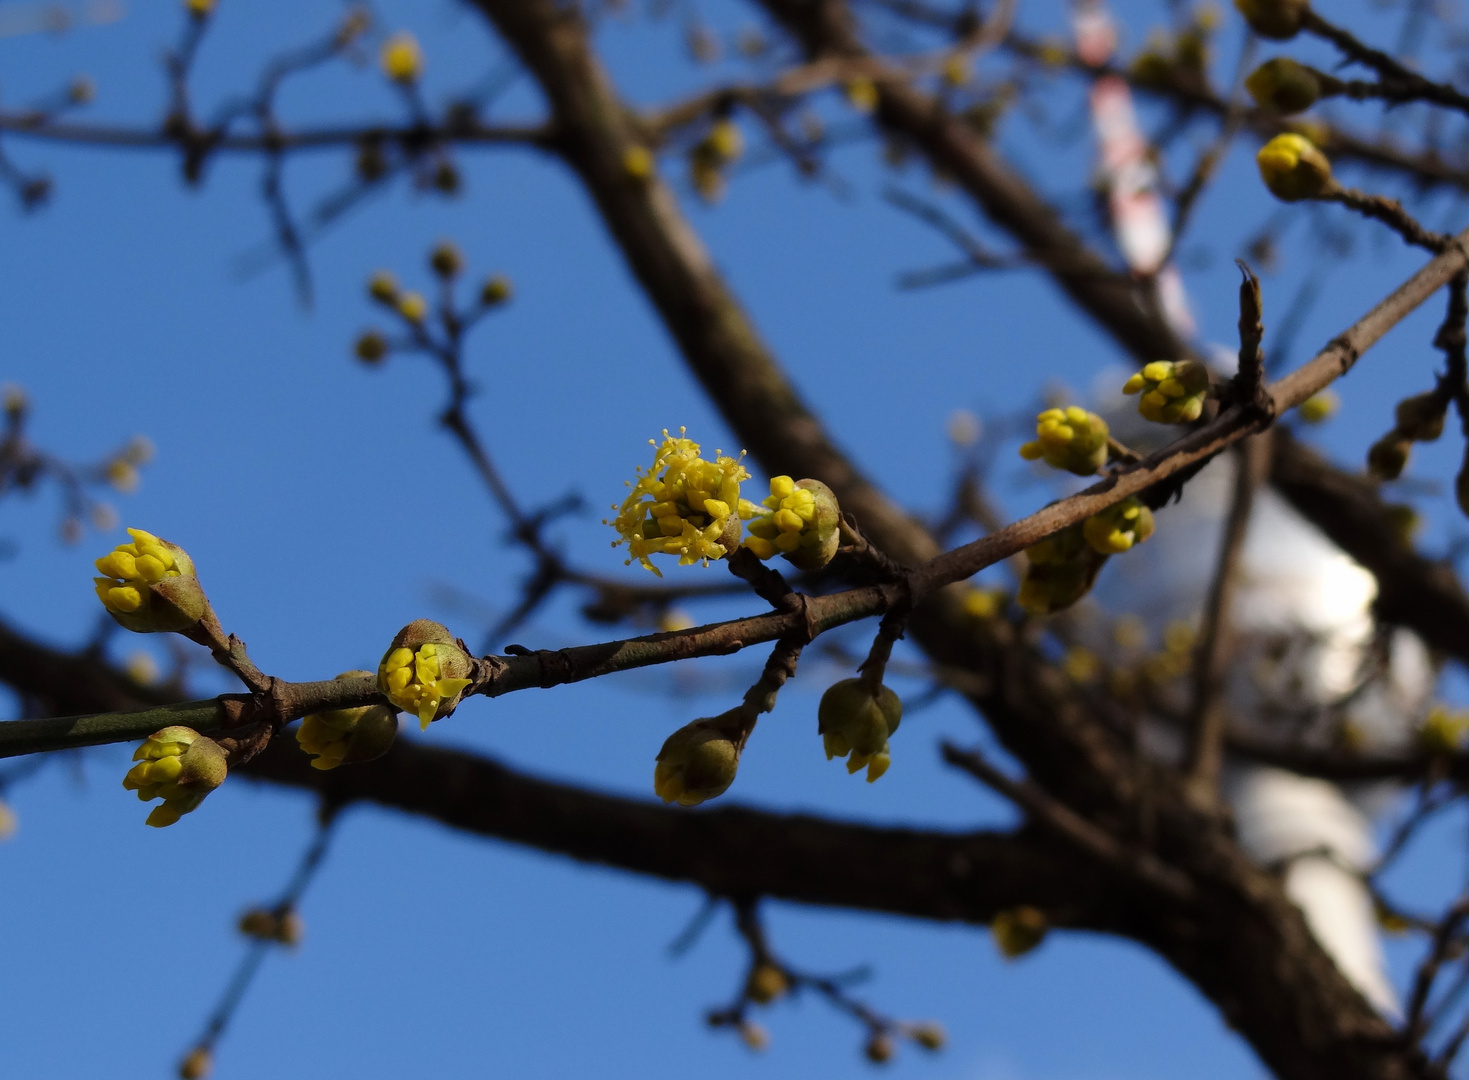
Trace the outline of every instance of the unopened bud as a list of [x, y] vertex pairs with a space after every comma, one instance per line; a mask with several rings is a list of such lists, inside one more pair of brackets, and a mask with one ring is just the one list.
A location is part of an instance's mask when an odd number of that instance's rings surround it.
[[369, 280], [368, 287], [369, 296], [374, 300], [385, 305], [393, 305], [397, 303], [399, 289], [396, 278], [389, 271], [376, 271]]
[[1298, 201], [1319, 198], [1339, 189], [1332, 175], [1330, 161], [1310, 140], [1300, 134], [1288, 133], [1274, 137], [1257, 153], [1256, 160], [1263, 181], [1272, 194], [1283, 201]]
[[482, 286], [480, 294], [481, 303], [487, 307], [498, 306], [508, 301], [512, 295], [513, 287], [510, 279], [502, 275], [494, 275], [486, 280]]
[[192, 1049], [179, 1064], [178, 1073], [180, 1080], [205, 1080], [213, 1071], [213, 1056], [209, 1048], [205, 1046], [199, 1046]]
[[895, 1052], [895, 1045], [891, 1037], [885, 1032], [874, 1032], [864, 1046], [864, 1055], [871, 1062], [875, 1064], [885, 1064], [891, 1060]]
[[1394, 431], [1375, 442], [1369, 449], [1367, 463], [1369, 474], [1380, 480], [1395, 480], [1401, 475], [1407, 464], [1411, 451], [1411, 442]]
[[991, 933], [998, 948], [1006, 959], [1015, 959], [1035, 949], [1043, 940], [1049, 928], [1047, 919], [1042, 911], [1030, 906], [1020, 906], [997, 913], [991, 925]]
[[810, 479], [794, 481], [789, 476], [777, 476], [770, 481], [771, 495], [762, 502], [768, 512], [754, 517], [748, 524], [749, 537], [743, 543], [759, 557], [766, 560], [779, 553], [799, 570], [815, 570], [824, 567], [834, 556], [840, 544], [840, 509], [834, 493], [822, 482]]
[[734, 781], [749, 723], [749, 716], [741, 706], [714, 717], [698, 719], [677, 730], [665, 741], [656, 758], [654, 792], [666, 803], [676, 802], [684, 806], [693, 806], [723, 794]]
[[406, 85], [417, 81], [422, 74], [423, 58], [421, 49], [414, 35], [406, 31], [402, 31], [393, 35], [384, 43], [380, 55], [381, 68], [387, 76], [394, 81]]
[[848, 773], [853, 773], [866, 766], [868, 782], [875, 782], [890, 766], [889, 738], [898, 730], [902, 715], [902, 700], [888, 686], [880, 686], [875, 694], [863, 677], [845, 679], [833, 684], [823, 695], [818, 708], [818, 729], [827, 758], [846, 757]]
[[192, 561], [183, 549], [142, 530], [127, 529], [134, 541], [117, 547], [94, 564], [102, 576], [94, 578], [96, 594], [108, 612], [120, 625], [135, 632], [184, 632], [196, 626], [209, 610], [209, 604], [196, 576]]
[[[343, 764], [372, 760], [382, 756], [391, 748], [398, 732], [398, 724], [395, 710], [387, 706], [379, 705], [325, 711], [305, 716], [296, 732], [296, 739], [302, 750], [313, 757], [310, 765], [321, 770], [328, 770]], [[337, 676], [337, 681], [372, 675], [368, 671], [350, 671]]]
[[1398, 433], [1405, 438], [1418, 442], [1430, 442], [1439, 438], [1443, 432], [1449, 397], [1430, 391], [1403, 400], [1396, 405], [1395, 416]]
[[447, 280], [456, 277], [464, 269], [464, 261], [463, 256], [457, 247], [452, 243], [445, 241], [437, 245], [430, 254], [430, 266], [434, 273], [441, 278]]
[[746, 980], [745, 995], [748, 999], [760, 1004], [768, 1004], [786, 993], [790, 985], [786, 974], [777, 966], [767, 961], [762, 961], [752, 968]]
[[938, 1023], [929, 1022], [914, 1025], [910, 1030], [911, 1039], [928, 1051], [937, 1051], [943, 1048], [947, 1040], [946, 1033], [943, 1027]]
[[370, 365], [378, 364], [385, 358], [389, 350], [389, 345], [385, 337], [377, 331], [366, 331], [357, 338], [354, 347], [354, 353], [359, 360]]
[[1235, 6], [1253, 30], [1262, 37], [1277, 40], [1286, 40], [1295, 36], [1300, 30], [1305, 16], [1309, 9], [1309, 0], [1234, 0]]
[[1046, 409], [1037, 416], [1036, 427], [1037, 438], [1020, 446], [1020, 455], [1027, 460], [1043, 459], [1052, 467], [1083, 476], [1095, 474], [1106, 462], [1109, 430], [1105, 421], [1099, 416], [1079, 407]]
[[1341, 83], [1287, 57], [1276, 57], [1260, 65], [1245, 81], [1246, 88], [1259, 105], [1285, 115], [1297, 113], [1307, 109], [1335, 86], [1339, 87]]
[[171, 825], [199, 806], [207, 795], [223, 783], [227, 775], [226, 754], [216, 742], [185, 726], [171, 726], [156, 732], [142, 743], [134, 755], [135, 764], [123, 780], [124, 789], [136, 791], [140, 800], [163, 799], [162, 803], [150, 812], [145, 824], [156, 827]]

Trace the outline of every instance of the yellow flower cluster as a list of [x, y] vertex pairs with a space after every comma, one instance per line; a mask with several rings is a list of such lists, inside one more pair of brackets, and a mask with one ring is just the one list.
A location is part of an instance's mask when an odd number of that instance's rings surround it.
[[1129, 378], [1122, 388], [1126, 395], [1140, 394], [1137, 411], [1146, 419], [1158, 423], [1191, 423], [1199, 418], [1209, 390], [1209, 374], [1204, 365], [1195, 360], [1176, 361], [1153, 361]]
[[777, 476], [770, 480], [770, 495], [762, 503], [769, 512], [755, 517], [748, 524], [749, 535], [743, 545], [764, 561], [779, 553], [800, 569], [818, 569], [830, 561], [839, 546], [839, 508], [834, 495], [826, 485], [814, 480], [793, 481], [790, 476]]
[[1083, 524], [1083, 536], [1093, 549], [1103, 554], [1120, 554], [1147, 540], [1154, 532], [1154, 522], [1151, 510], [1136, 499], [1130, 497], [1087, 519]]
[[1083, 476], [1093, 475], [1106, 463], [1109, 428], [1102, 418], [1079, 407], [1072, 406], [1064, 409], [1054, 408], [1043, 411], [1037, 417], [1037, 439], [1020, 446], [1020, 455], [1027, 460], [1044, 459], [1050, 466]]
[[886, 686], [881, 686], [875, 695], [863, 678], [849, 678], [833, 684], [823, 695], [818, 708], [818, 731], [822, 736], [827, 758], [846, 757], [848, 773], [854, 773], [866, 766], [868, 783], [874, 782], [886, 772], [891, 763], [889, 741], [901, 722], [902, 704], [898, 695]]
[[146, 821], [149, 826], [162, 827], [175, 823], [183, 815], [196, 809], [208, 794], [223, 783], [227, 774], [226, 756], [219, 745], [190, 728], [182, 726], [171, 726], [160, 730], [144, 741], [134, 754], [135, 765], [123, 780], [123, 788], [136, 791], [140, 800], [162, 799], [164, 803], [152, 809]]
[[679, 566], [722, 558], [739, 545], [742, 532], [741, 520], [753, 517], [759, 510], [753, 503], [740, 498], [740, 483], [751, 476], [738, 459], [716, 450], [716, 461], [705, 461], [700, 455], [700, 445], [684, 437], [685, 429], [681, 428], [679, 438], [670, 437], [665, 429], [662, 445], [650, 440], [655, 447], [654, 465], [645, 472], [639, 467], [637, 481], [620, 507], [614, 504], [619, 516], [603, 523], [612, 525], [622, 537], [612, 545], [628, 544], [630, 558], [661, 577], [661, 573], [651, 560], [652, 555], [678, 556]]
[[1339, 189], [1332, 175], [1330, 161], [1309, 139], [1299, 134], [1287, 133], [1273, 137], [1257, 154], [1257, 165], [1262, 179], [1268, 189], [1279, 199], [1290, 202], [1319, 198]]
[[94, 563], [101, 576], [94, 578], [95, 592], [105, 608], [121, 625], [136, 632], [162, 632], [186, 630], [197, 623], [207, 609], [207, 602], [196, 578], [192, 561], [182, 549], [143, 530], [127, 529], [133, 541], [117, 547]]

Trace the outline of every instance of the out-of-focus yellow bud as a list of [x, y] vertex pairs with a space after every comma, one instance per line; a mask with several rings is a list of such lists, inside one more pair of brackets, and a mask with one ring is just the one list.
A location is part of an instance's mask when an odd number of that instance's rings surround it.
[[1035, 949], [1043, 940], [1049, 928], [1047, 919], [1041, 911], [1031, 906], [1020, 906], [997, 913], [991, 925], [992, 935], [998, 949], [1006, 959], [1015, 959]]
[[656, 758], [654, 781], [654, 792], [666, 803], [693, 806], [723, 794], [735, 780], [744, 740], [748, 731], [749, 717], [741, 706], [714, 717], [697, 719], [676, 731], [666, 739]]
[[871, 1034], [864, 1047], [864, 1055], [871, 1062], [875, 1064], [884, 1064], [891, 1060], [895, 1052], [895, 1045], [891, 1037], [885, 1032], [878, 1031]]
[[282, 910], [273, 910], [256, 907], [242, 912], [237, 925], [240, 933], [255, 940], [278, 943], [293, 948], [299, 945], [304, 934], [304, 923], [293, 907]]
[[422, 75], [423, 55], [416, 38], [411, 32], [401, 31], [392, 35], [384, 42], [380, 54], [380, 64], [385, 75], [393, 81], [403, 84], [415, 83]]
[[650, 179], [656, 171], [656, 157], [647, 147], [640, 145], [634, 145], [627, 148], [623, 156], [623, 169], [628, 176], [641, 181]]
[[779, 967], [767, 961], [763, 961], [753, 966], [747, 977], [745, 988], [745, 996], [750, 1000], [760, 1004], [768, 1004], [786, 993], [789, 988], [789, 979]]
[[184, 5], [189, 15], [197, 19], [203, 19], [212, 14], [216, 6], [216, 0], [184, 0]]
[[[363, 707], [332, 710], [305, 716], [296, 732], [296, 739], [302, 750], [313, 757], [310, 765], [321, 770], [329, 770], [342, 764], [373, 760], [387, 753], [396, 738], [398, 726], [395, 710], [385, 705], [373, 705]], [[350, 671], [337, 676], [338, 680], [372, 675], [365, 671]]]
[[181, 1080], [206, 1080], [211, 1075], [213, 1068], [213, 1056], [211, 1050], [206, 1046], [196, 1046], [182, 1060], [178, 1067], [178, 1075]]
[[696, 625], [689, 613], [682, 608], [670, 607], [660, 614], [657, 625], [660, 632], [669, 633], [689, 629]]
[[1050, 466], [1083, 476], [1093, 475], [1106, 463], [1109, 428], [1102, 418], [1077, 406], [1048, 409], [1037, 415], [1037, 439], [1020, 446], [1020, 455], [1027, 460], [1044, 459]]
[[690, 151], [690, 176], [696, 190], [706, 201], [713, 202], [722, 195], [725, 182], [725, 170], [743, 154], [743, 138], [737, 125], [730, 118], [721, 118], [715, 121], [706, 135]]
[[1062, 660], [1061, 667], [1068, 677], [1077, 683], [1087, 683], [1093, 681], [1101, 671], [1101, 664], [1094, 652], [1082, 646], [1074, 646], [1067, 650]]
[[848, 81], [843, 88], [847, 100], [850, 106], [861, 113], [871, 113], [877, 106], [879, 99], [878, 87], [871, 79], [859, 77]]
[[396, 302], [396, 309], [403, 318], [414, 324], [421, 324], [426, 317], [428, 312], [428, 304], [423, 295], [414, 291], [407, 291], [399, 295]]
[[473, 664], [467, 652], [443, 625], [428, 619], [419, 619], [407, 625], [396, 635], [380, 663], [377, 674], [379, 688], [394, 706], [418, 717], [424, 731], [432, 721], [450, 716], [472, 681]]
[[361, 334], [357, 339], [354, 345], [354, 352], [357, 358], [364, 363], [371, 365], [379, 364], [387, 355], [389, 350], [389, 344], [386, 338], [380, 333], [374, 330], [369, 330]]
[[137, 762], [123, 780], [124, 789], [136, 791], [140, 800], [163, 799], [162, 804], [152, 809], [146, 821], [149, 826], [162, 827], [175, 823], [183, 815], [196, 809], [208, 794], [220, 786], [227, 777], [226, 754], [216, 742], [185, 726], [170, 726], [156, 732], [141, 744], [133, 756]]
[[382, 304], [390, 306], [396, 305], [399, 293], [399, 287], [395, 276], [387, 270], [381, 270], [374, 273], [368, 281], [368, 292], [371, 299]]
[[1275, 136], [1256, 154], [1257, 165], [1262, 179], [1268, 189], [1279, 199], [1290, 202], [1320, 198], [1337, 190], [1338, 186], [1333, 178], [1329, 159], [1305, 136], [1293, 132]]
[[1260, 65], [1245, 81], [1246, 88], [1259, 106], [1288, 115], [1306, 110], [1335, 85], [1339, 87], [1340, 83], [1288, 57], [1276, 57]]
[[768, 1032], [760, 1025], [749, 1021], [742, 1021], [739, 1026], [739, 1035], [749, 1050], [756, 1052], [762, 1052], [768, 1048], [770, 1040]]
[[183, 549], [142, 530], [127, 529], [133, 541], [118, 547], [95, 562], [96, 569], [104, 576], [94, 578], [96, 594], [108, 612], [120, 625], [135, 632], [183, 632], [195, 626], [210, 608], [195, 573], [192, 561]]
[[1406, 933], [1413, 927], [1408, 919], [1379, 902], [1374, 902], [1374, 914], [1379, 927], [1386, 933], [1392, 936], [1399, 936]]
[[72, 80], [68, 87], [67, 95], [70, 102], [76, 105], [83, 105], [91, 103], [96, 97], [96, 84], [89, 76], [79, 75]]
[[0, 841], [8, 840], [16, 833], [18, 826], [18, 818], [12, 807], [0, 799]]
[[1395, 410], [1396, 429], [1400, 435], [1415, 442], [1433, 442], [1442, 435], [1449, 401], [1447, 396], [1430, 391], [1400, 401]]
[[1139, 394], [1138, 411], [1145, 419], [1159, 423], [1191, 423], [1200, 417], [1210, 386], [1208, 369], [1196, 360], [1154, 361], [1129, 378], [1122, 388], [1125, 395]]
[[1297, 412], [1302, 422], [1309, 424], [1319, 424], [1331, 418], [1340, 409], [1340, 398], [1335, 392], [1328, 389], [1311, 396], [1299, 406]]
[[5, 384], [0, 393], [0, 403], [6, 416], [12, 423], [21, 417], [27, 410], [29, 406], [29, 400], [25, 392], [20, 386], [13, 384]]
[[880, 687], [875, 696], [863, 678], [847, 678], [833, 684], [823, 695], [818, 708], [818, 729], [827, 758], [846, 757], [848, 773], [854, 773], [866, 766], [868, 783], [875, 782], [890, 766], [889, 738], [899, 729], [903, 705], [898, 695], [885, 685]]
[[464, 270], [464, 258], [457, 246], [448, 241], [442, 241], [432, 250], [429, 260], [431, 270], [440, 278], [447, 280], [457, 277]]
[[480, 293], [480, 302], [487, 307], [494, 307], [506, 303], [512, 296], [513, 288], [510, 279], [502, 275], [494, 275], [487, 279], [482, 286]]
[[914, 1042], [923, 1048], [930, 1051], [940, 1051], [948, 1040], [943, 1026], [935, 1022], [927, 1022], [913, 1025], [909, 1033]]
[[141, 686], [150, 686], [158, 680], [160, 673], [157, 662], [149, 653], [142, 651], [136, 651], [129, 656], [125, 662], [124, 669], [128, 677], [134, 682]]
[[140, 480], [140, 472], [132, 462], [124, 458], [116, 458], [107, 463], [106, 470], [107, 480], [118, 491], [124, 493], [131, 493], [138, 488]]
[[794, 481], [788, 476], [777, 476], [770, 481], [770, 495], [762, 502], [769, 512], [750, 519], [747, 524], [749, 535], [742, 544], [764, 560], [779, 554], [800, 570], [817, 570], [829, 563], [839, 547], [840, 509], [835, 496], [824, 483], [809, 479]]
[[1408, 462], [1411, 451], [1411, 441], [1403, 437], [1394, 430], [1375, 442], [1369, 449], [1367, 457], [1367, 466], [1370, 474], [1381, 481], [1394, 480], [1401, 476]]
[[1309, 9], [1309, 0], [1234, 0], [1235, 6], [1253, 30], [1262, 37], [1277, 40], [1286, 40], [1295, 36], [1300, 30], [1304, 16]]
[[962, 87], [969, 81], [971, 73], [970, 69], [971, 59], [969, 55], [964, 53], [955, 53], [947, 57], [942, 68], [942, 78], [945, 84], [952, 88]]
[[1082, 527], [1083, 536], [1093, 549], [1104, 555], [1120, 554], [1147, 540], [1154, 532], [1154, 519], [1151, 510], [1134, 497], [1130, 497], [1085, 520]]
[[962, 603], [965, 613], [974, 619], [991, 619], [1002, 612], [1008, 595], [1003, 589], [971, 587], [965, 591]]
[[1465, 736], [1469, 731], [1469, 715], [1462, 713], [1452, 713], [1443, 705], [1434, 705], [1425, 718], [1418, 732], [1419, 742], [1428, 753], [1445, 755], [1455, 753], [1462, 748]]
[[1107, 556], [1097, 551], [1085, 538], [1082, 525], [1073, 525], [1026, 548], [1027, 565], [1016, 599], [1022, 608], [1034, 614], [1048, 614], [1071, 606], [1083, 597], [1091, 588]]

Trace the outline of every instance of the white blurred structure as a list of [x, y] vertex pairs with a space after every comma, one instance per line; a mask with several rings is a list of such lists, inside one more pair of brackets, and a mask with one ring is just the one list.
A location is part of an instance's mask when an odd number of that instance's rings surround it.
[[[1385, 747], [1411, 740], [1433, 688], [1436, 675], [1420, 640], [1401, 630], [1380, 643], [1371, 613], [1376, 580], [1267, 488], [1255, 497], [1231, 619], [1239, 645], [1231, 662], [1230, 704], [1237, 718], [1261, 718], [1271, 709], [1287, 714], [1256, 732], [1265, 737], [1304, 737], [1346, 730], [1365, 746]], [[1224, 782], [1245, 851], [1261, 863], [1284, 867], [1286, 892], [1301, 908], [1312, 931], [1350, 981], [1383, 1013], [1397, 1017], [1401, 1007], [1388, 979], [1372, 900], [1359, 875], [1377, 860], [1371, 823], [1393, 797], [1389, 785], [1344, 787], [1277, 769], [1232, 762]], [[1138, 124], [1129, 86], [1120, 77], [1096, 79], [1089, 97], [1102, 183], [1106, 186], [1116, 245], [1134, 273], [1154, 275], [1163, 309], [1181, 338], [1190, 339], [1195, 331], [1181, 278], [1173, 264], [1164, 265], [1172, 240], [1151, 155]], [[1125, 586], [1128, 568], [1146, 571], [1153, 619], [1196, 617], [1213, 573], [1232, 486], [1233, 456], [1224, 455], [1188, 484], [1181, 503], [1162, 512], [1145, 568], [1116, 559], [1111, 580]], [[1103, 0], [1073, 0], [1072, 21], [1078, 55], [1094, 65], [1109, 61], [1116, 49], [1117, 31]], [[1109, 379], [1101, 404], [1110, 421], [1134, 414], [1118, 393], [1126, 374]], [[1165, 733], [1161, 741], [1177, 744], [1176, 733]]]

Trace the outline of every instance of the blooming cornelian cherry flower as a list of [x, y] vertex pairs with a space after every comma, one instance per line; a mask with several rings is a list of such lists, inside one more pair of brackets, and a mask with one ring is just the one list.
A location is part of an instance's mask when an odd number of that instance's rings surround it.
[[613, 520], [603, 519], [621, 535], [612, 546], [629, 545], [629, 566], [634, 559], [661, 578], [661, 571], [650, 561], [653, 555], [677, 556], [680, 566], [723, 558], [739, 545], [742, 533], [741, 519], [750, 519], [759, 508], [740, 497], [740, 484], [751, 476], [738, 458], [726, 456], [719, 449], [713, 462], [701, 458], [699, 444], [684, 437], [686, 429], [682, 428], [676, 439], [665, 430], [662, 444], [649, 440], [656, 450], [653, 465], [646, 472], [639, 466], [637, 482], [629, 482], [630, 491]]
[[1093, 475], [1106, 463], [1109, 428], [1100, 416], [1076, 406], [1048, 409], [1037, 415], [1036, 439], [1020, 446], [1020, 455], [1027, 460], [1043, 459], [1053, 467], [1083, 476]]
[[770, 480], [770, 496], [762, 501], [768, 512], [750, 519], [748, 526], [749, 535], [742, 544], [763, 560], [780, 554], [799, 569], [814, 570], [825, 566], [835, 554], [840, 542], [839, 531], [840, 509], [835, 496], [824, 483], [808, 479], [794, 481], [788, 476], [777, 476]]
[[134, 541], [119, 546], [95, 562], [96, 569], [104, 576], [94, 578], [96, 594], [109, 614], [122, 626], [136, 632], [182, 632], [196, 625], [208, 610], [208, 602], [196, 577], [192, 561], [182, 549], [143, 530], [127, 529]]
[[402, 629], [394, 639], [378, 668], [378, 686], [393, 705], [418, 717], [424, 730], [434, 721], [450, 715], [471, 683], [472, 661], [444, 625], [420, 618]]
[[162, 804], [152, 809], [146, 821], [148, 826], [163, 827], [177, 822], [181, 816], [196, 809], [207, 795], [223, 783], [227, 775], [226, 755], [218, 744], [186, 726], [170, 726], [156, 732], [143, 742], [134, 754], [135, 764], [123, 780], [124, 789], [136, 791], [140, 800], [163, 799]]

